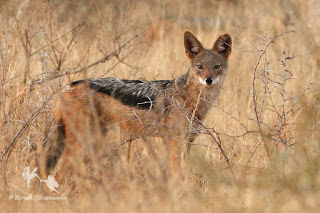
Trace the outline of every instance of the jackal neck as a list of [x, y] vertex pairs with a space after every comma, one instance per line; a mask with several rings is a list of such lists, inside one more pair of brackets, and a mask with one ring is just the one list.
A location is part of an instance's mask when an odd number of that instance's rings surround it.
[[203, 120], [208, 112], [212, 109], [214, 103], [217, 99], [219, 95], [221, 84], [216, 85], [212, 87], [205, 87], [200, 84], [190, 77], [190, 70], [185, 74], [176, 78], [174, 81], [175, 93], [177, 95], [177, 99], [182, 103], [179, 104], [185, 107], [191, 115], [196, 109], [195, 115], [199, 120]]

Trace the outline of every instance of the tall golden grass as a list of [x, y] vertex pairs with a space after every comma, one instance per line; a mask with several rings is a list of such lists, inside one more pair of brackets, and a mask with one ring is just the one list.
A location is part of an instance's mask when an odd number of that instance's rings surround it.
[[[100, 0], [84, 1], [56, 1], [14, 0], [0, 3], [0, 148], [1, 152], [0, 191], [1, 195], [0, 212], [22, 211], [31, 212], [51, 211], [56, 212], [92, 211], [101, 212], [151, 212], [195, 212], [244, 212], [314, 212], [320, 209], [320, 195], [319, 100], [318, 72], [320, 64], [320, 34], [319, 15], [320, 3], [316, 1], [301, 1], [277, 0], [272, 2], [247, 0], [155, 1], [104, 1]], [[155, 162], [149, 156], [144, 143], [138, 140], [132, 143], [130, 159], [126, 162], [128, 145], [120, 146], [118, 155], [107, 164], [81, 165], [79, 174], [71, 178], [77, 183], [77, 190], [73, 190], [65, 181], [58, 186], [59, 195], [69, 196], [67, 200], [59, 201], [20, 200], [13, 196], [60, 196], [52, 192], [44, 191], [45, 186], [34, 179], [29, 189], [21, 174], [26, 166], [30, 166], [31, 170], [37, 166], [36, 160], [53, 127], [51, 109], [55, 104], [56, 96], [72, 81], [87, 78], [111, 77], [152, 80], [171, 79], [186, 72], [188, 68], [188, 61], [184, 52], [183, 33], [186, 29], [192, 32], [209, 48], [220, 34], [229, 33], [233, 39], [233, 51], [230, 57], [228, 74], [218, 101], [212, 112], [206, 119], [205, 124], [214, 137], [201, 133], [189, 158], [185, 160], [182, 178], [163, 178]], [[153, 143], [161, 161], [166, 161], [166, 152], [160, 140]], [[105, 139], [102, 143], [121, 144], [116, 134]], [[269, 79], [280, 82], [285, 72], [290, 78], [279, 84], [267, 80], [266, 73], [270, 73]], [[103, 63], [99, 60], [112, 53], [116, 53]], [[229, 166], [223, 155], [223, 149], [229, 161]], [[216, 146], [218, 135], [221, 148]]]

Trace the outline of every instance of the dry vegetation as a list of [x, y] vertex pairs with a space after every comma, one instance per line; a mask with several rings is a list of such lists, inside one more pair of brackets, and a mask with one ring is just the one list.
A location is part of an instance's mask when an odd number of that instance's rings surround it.
[[[240, 212], [244, 211], [257, 212], [315, 212], [320, 209], [320, 151], [319, 118], [320, 96], [318, 83], [320, 62], [320, 32], [319, 17], [320, 3], [314, 0], [304, 1], [277, 0], [272, 3], [265, 1], [243, 0], [160, 1], [156, 0], [119, 1], [104, 1], [100, 0], [86, 1], [60, 0], [54, 1], [15, 0], [0, 2], [0, 151], [0, 212], [24, 211], [29, 212], [53, 211], [62, 212], [84, 211], [111, 212], [144, 211], [165, 212]], [[36, 159], [53, 129], [51, 111], [58, 93], [64, 90], [67, 84], [75, 80], [87, 78], [110, 77], [153, 80], [173, 78], [187, 72], [188, 61], [184, 53], [183, 34], [185, 30], [191, 31], [207, 46], [212, 45], [219, 34], [228, 33], [232, 36], [234, 45], [230, 60], [229, 71], [217, 104], [205, 122], [206, 127], [195, 143], [191, 156], [185, 160], [182, 178], [165, 178], [161, 170], [149, 155], [143, 142], [137, 140], [132, 143], [128, 164], [127, 159], [128, 144], [120, 145], [116, 134], [102, 141], [119, 150], [107, 164], [83, 165], [74, 179], [81, 187], [73, 191], [66, 181], [60, 184], [58, 191], [69, 198], [65, 201], [21, 201], [8, 199], [10, 195], [33, 195], [54, 196], [54, 192], [44, 191], [45, 186], [34, 180], [30, 189], [21, 175], [25, 166], [36, 167]], [[161, 141], [154, 141], [154, 148], [162, 163], [168, 160]]]

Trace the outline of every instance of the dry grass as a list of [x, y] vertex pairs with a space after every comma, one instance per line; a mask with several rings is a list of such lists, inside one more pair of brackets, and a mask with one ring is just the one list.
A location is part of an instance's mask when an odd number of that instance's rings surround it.
[[[0, 212], [24, 211], [29, 212], [51, 211], [55, 212], [92, 211], [102, 212], [106, 211], [119, 212], [129, 211], [180, 212], [208, 211], [239, 212], [245, 211], [288, 212], [314, 212], [320, 209], [320, 194], [319, 101], [318, 71], [320, 66], [319, 46], [320, 36], [319, 14], [320, 4], [316, 1], [296, 1], [278, 0], [273, 2], [245, 0], [157, 1], [75, 1], [16, 1], [0, 2], [0, 148], [1, 152], [0, 175]], [[219, 148], [204, 145], [216, 145], [215, 140], [206, 133], [197, 139], [190, 159], [184, 162], [183, 179], [164, 179], [155, 162], [151, 160], [142, 141], [135, 141], [132, 146], [129, 166], [126, 161], [127, 145], [121, 146], [117, 158], [105, 165], [90, 165], [90, 172], [86, 167], [78, 169], [83, 172], [74, 179], [82, 186], [77, 192], [70, 193], [70, 187], [62, 182], [58, 189], [61, 194], [68, 194], [67, 201], [27, 201], [9, 200], [10, 195], [37, 195], [54, 196], [53, 192], [45, 192], [36, 181], [31, 182], [32, 187], [28, 188], [21, 174], [25, 166], [36, 167], [35, 160], [52, 128], [51, 108], [55, 103], [56, 94], [62, 91], [69, 82], [85, 78], [112, 77], [135, 79], [171, 79], [187, 71], [188, 61], [184, 53], [183, 34], [185, 30], [193, 31], [205, 46], [212, 45], [219, 34], [228, 33], [232, 36], [234, 45], [228, 74], [216, 106], [205, 122], [213, 136], [219, 137], [231, 166], [227, 164]], [[269, 79], [276, 81], [283, 79], [284, 70], [288, 70], [294, 79], [287, 79], [280, 85], [266, 81], [266, 70], [270, 73]], [[161, 142], [155, 141], [155, 149], [161, 160], [166, 161], [166, 154]], [[87, 68], [91, 64], [113, 52], [118, 53], [106, 61]], [[108, 137], [105, 142], [115, 144], [120, 143], [116, 135]], [[276, 36], [291, 30], [295, 31], [280, 36]]]

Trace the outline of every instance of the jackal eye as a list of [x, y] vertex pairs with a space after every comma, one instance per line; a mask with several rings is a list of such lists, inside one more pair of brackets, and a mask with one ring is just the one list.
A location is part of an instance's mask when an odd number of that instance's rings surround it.
[[219, 69], [221, 65], [216, 65], [215, 64], [214, 69]]
[[203, 65], [197, 65], [197, 68], [202, 70], [203, 69]]

